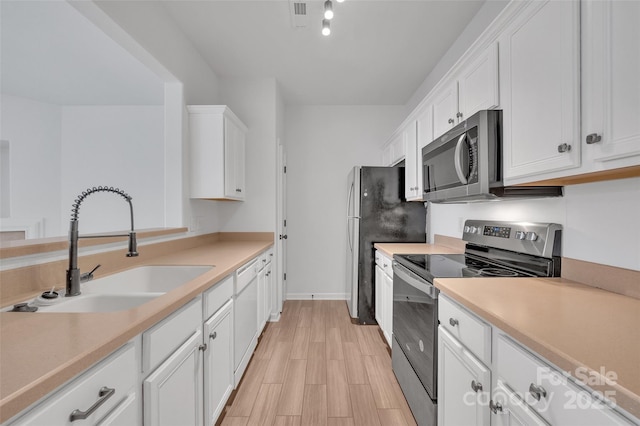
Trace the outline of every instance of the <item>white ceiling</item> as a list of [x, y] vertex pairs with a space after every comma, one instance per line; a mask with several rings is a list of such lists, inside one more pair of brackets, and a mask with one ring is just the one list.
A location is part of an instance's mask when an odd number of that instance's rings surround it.
[[[404, 105], [424, 80], [482, 5], [484, 0], [347, 0], [343, 3], [334, 2], [335, 17], [332, 22], [332, 34], [326, 38], [320, 34], [323, 1], [311, 0], [306, 3], [308, 24], [307, 28], [293, 28], [289, 0], [177, 0], [162, 2], [167, 11], [219, 77], [274, 77], [279, 81], [286, 104], [347, 105]], [[163, 93], [161, 80], [64, 1], [1, 1], [1, 92], [58, 104], [161, 104]]]
[[58, 105], [161, 105], [164, 101], [164, 83], [130, 54], [108, 37], [65, 1], [14, 1], [0, 0], [1, 14], [1, 85], [2, 93], [18, 96]]
[[327, 37], [320, 34], [323, 2], [316, 0], [307, 1], [308, 26], [304, 28], [292, 28], [289, 0], [271, 1], [233, 1], [207, 0], [201, 1], [168, 1], [163, 3], [172, 17], [219, 77], [275, 77], [280, 84], [286, 104], [365, 105], [404, 105], [463, 30], [482, 5], [484, 0], [415, 0], [411, 1], [391, 0], [347, 0], [343, 3], [333, 2], [335, 16], [331, 23], [332, 33]]

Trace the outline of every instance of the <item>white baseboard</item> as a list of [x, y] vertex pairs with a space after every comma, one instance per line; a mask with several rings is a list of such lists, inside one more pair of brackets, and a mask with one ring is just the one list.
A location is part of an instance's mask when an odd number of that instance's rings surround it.
[[347, 300], [348, 298], [347, 293], [288, 293], [286, 296], [286, 300]]
[[276, 312], [278, 313], [273, 313], [270, 315], [269, 322], [277, 322], [280, 320], [281, 314], [280, 312]]

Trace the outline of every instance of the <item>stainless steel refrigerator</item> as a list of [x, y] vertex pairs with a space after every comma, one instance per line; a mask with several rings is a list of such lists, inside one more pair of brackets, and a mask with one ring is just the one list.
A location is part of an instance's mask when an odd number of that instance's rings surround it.
[[426, 242], [425, 228], [426, 216], [424, 204], [420, 202], [405, 202], [404, 197], [404, 167], [363, 167], [355, 166], [349, 175], [348, 183], [347, 218], [347, 291], [350, 296], [348, 303], [351, 317], [358, 320], [360, 324], [376, 324], [375, 315], [375, 262], [374, 243], [383, 242]]

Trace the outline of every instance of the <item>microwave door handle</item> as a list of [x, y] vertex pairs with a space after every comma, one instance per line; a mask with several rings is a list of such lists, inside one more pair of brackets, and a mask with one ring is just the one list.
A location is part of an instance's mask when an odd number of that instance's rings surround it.
[[461, 159], [460, 154], [461, 154], [462, 146], [466, 136], [466, 133], [463, 133], [460, 137], [456, 145], [454, 156], [454, 164], [456, 173], [459, 179], [462, 184], [468, 184], [468, 177], [464, 173], [462, 169]]

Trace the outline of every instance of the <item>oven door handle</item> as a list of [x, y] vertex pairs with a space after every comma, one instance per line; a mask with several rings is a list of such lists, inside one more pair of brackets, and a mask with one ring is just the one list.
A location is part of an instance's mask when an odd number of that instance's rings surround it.
[[414, 274], [406, 268], [398, 263], [399, 262], [393, 261], [393, 267], [394, 273], [402, 280], [413, 287], [422, 292], [432, 299], [437, 299], [438, 292], [437, 288], [423, 279]]
[[460, 137], [457, 143], [455, 148], [454, 159], [454, 165], [456, 173], [461, 183], [466, 185], [468, 182], [468, 176], [466, 176], [462, 169], [461, 157], [460, 156], [462, 148], [462, 145], [466, 137], [466, 133], [463, 133]]

